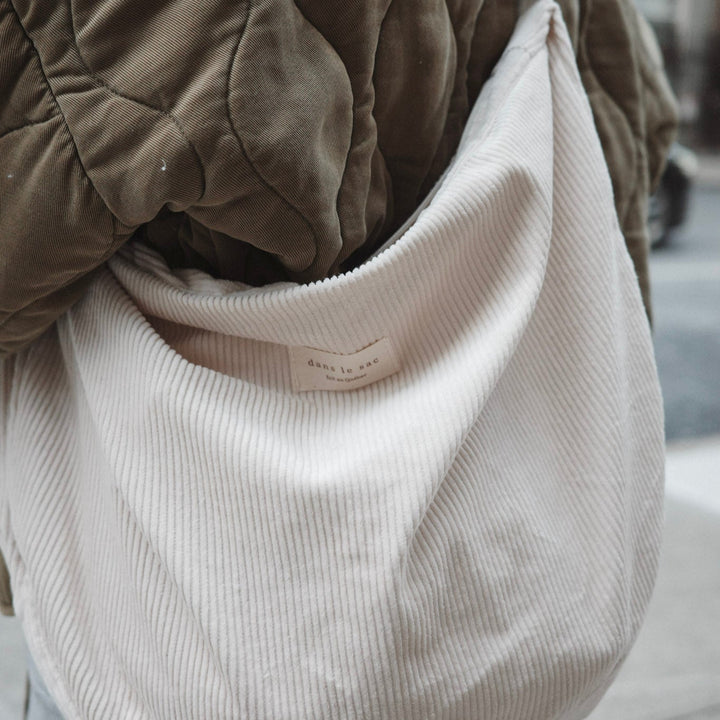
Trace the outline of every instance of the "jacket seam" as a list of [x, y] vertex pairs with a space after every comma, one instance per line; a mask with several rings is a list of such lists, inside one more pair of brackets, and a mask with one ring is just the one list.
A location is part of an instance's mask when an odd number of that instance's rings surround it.
[[[35, 298], [26, 304], [7, 313], [0, 321], [0, 330], [5, 329], [10, 321], [18, 314], [38, 304], [51, 299], [54, 293], [64, 289], [88, 275], [97, 271], [99, 266], [105, 263], [109, 257], [113, 255], [117, 249], [112, 242], [106, 251], [101, 255], [95, 266], [89, 270], [82, 270], [75, 273], [69, 278], [69, 280], [60, 286], [50, 295], [42, 295]], [[57, 319], [48, 324], [40, 334], [48, 329]], [[0, 358], [2, 358], [2, 352], [0, 349]]]
[[102, 87], [110, 93], [115, 96], [134, 103], [160, 114], [169, 119], [175, 126], [192, 151], [201, 170], [201, 194], [195, 202], [200, 202], [204, 198], [206, 190], [206, 171], [199, 153], [195, 146], [186, 133], [185, 129], [175, 116], [163, 108], [156, 107], [138, 99], [122, 93], [112, 87], [94, 70], [90, 67], [83, 54], [77, 39], [77, 33], [75, 25], [75, 19], [72, 1], [68, 5], [73, 39], [78, 58], [85, 71], [86, 75], [93, 81], [96, 87]]
[[[34, 52], [47, 89], [50, 94], [59, 114], [63, 121], [63, 126], [71, 140], [75, 155], [84, 175], [94, 192], [101, 201], [107, 213], [112, 217], [113, 214], [108, 207], [104, 199], [94, 184], [85, 167], [78, 149], [77, 144], [68, 123], [65, 115], [55, 93], [52, 88], [45, 70], [41, 56], [32, 38], [28, 33], [14, 4], [14, 0], [9, 0], [10, 6], [25, 37], [30, 44]], [[114, 232], [110, 242], [114, 239]]]
[[[307, 17], [302, 11], [300, 7], [296, 5], [296, 8], [305, 21], [319, 33], [325, 42], [333, 51], [335, 55], [340, 61], [344, 70], [352, 96], [351, 115], [350, 137], [342, 174], [338, 188], [335, 201], [335, 210], [340, 230], [341, 240], [343, 242], [343, 225], [339, 206], [340, 200], [340, 196], [344, 188], [348, 169], [350, 156], [353, 150], [353, 136], [355, 129], [356, 119], [355, 104], [356, 98], [352, 83], [347, 69], [347, 65], [337, 50], [333, 45], [317, 27]], [[392, 0], [388, 4], [382, 21], [378, 29], [378, 41], [382, 30], [382, 26], [389, 10]], [[318, 248], [316, 242], [316, 251], [313, 263], [317, 257]], [[375, 96], [373, 92], [373, 108], [374, 110]], [[377, 57], [377, 43], [374, 57]], [[373, 72], [374, 74], [375, 59], [373, 62]], [[371, 110], [371, 116], [375, 122], [374, 116]], [[377, 126], [376, 129], [376, 140], [377, 138]], [[342, 254], [343, 247], [339, 253]]]
[[229, 98], [231, 77], [239, 49], [250, 21], [251, 9], [251, 0], [247, 0], [244, 5], [247, 12], [243, 26], [240, 30], [235, 49], [231, 54], [228, 66], [225, 93], [225, 104], [228, 121], [232, 131], [238, 142], [241, 152], [256, 176], [266, 188], [276, 195], [281, 201], [300, 217], [310, 232], [314, 244], [315, 252], [312, 262], [306, 267], [310, 267], [315, 263], [319, 250], [319, 244], [315, 230], [309, 220], [301, 210], [293, 205], [283, 194], [262, 175], [249, 155], [234, 122], [231, 111]]
[[50, 122], [59, 116], [56, 114], [54, 114], [49, 117], [42, 120], [36, 121], [31, 121], [15, 127], [0, 133], [0, 140], [1, 140], [10, 135], [23, 129], [40, 125]]

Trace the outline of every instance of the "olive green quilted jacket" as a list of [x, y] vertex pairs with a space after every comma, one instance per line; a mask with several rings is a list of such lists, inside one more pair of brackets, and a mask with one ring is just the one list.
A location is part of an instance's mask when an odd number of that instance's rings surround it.
[[[304, 283], [348, 271], [360, 264], [401, 225], [438, 179], [454, 153], [470, 109], [505, 46], [526, 0], [366, 0], [360, 3], [331, 3], [318, 0], [116, 0], [100, 3], [90, 0], [0, 0], [0, 357], [9, 358], [32, 342], [84, 293], [99, 266], [136, 232], [165, 256], [171, 267], [194, 266], [220, 277], [259, 285], [284, 279]], [[610, 171], [618, 216], [633, 260], [649, 319], [647, 197], [658, 181], [677, 125], [676, 110], [652, 33], [628, 0], [560, 0]], [[0, 609], [12, 613], [10, 585], [0, 557]]]

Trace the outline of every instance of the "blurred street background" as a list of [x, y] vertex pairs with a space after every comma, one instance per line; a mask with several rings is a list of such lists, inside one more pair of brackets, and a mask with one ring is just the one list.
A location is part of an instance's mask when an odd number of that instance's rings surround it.
[[[720, 720], [720, 0], [636, 0], [657, 35], [670, 81], [678, 99], [681, 119], [677, 175], [666, 187], [658, 217], [667, 220], [667, 202], [675, 202], [682, 216], [672, 228], [661, 227], [652, 251], [650, 271], [656, 357], [664, 396], [668, 450], [665, 532], [658, 579], [648, 615], [635, 646], [611, 688], [591, 716], [591, 720]], [[17, 620], [0, 617], [0, 720], [20, 720], [25, 689], [24, 646]]]
[[651, 288], [654, 319], [654, 340], [658, 369], [663, 389], [666, 415], [666, 438], [668, 442], [720, 434], [720, 158], [711, 161], [717, 176], [712, 183], [699, 179], [690, 194], [688, 216], [684, 225], [673, 233], [665, 246], [651, 252]]
[[671, 168], [660, 213], [671, 195], [679, 196], [685, 183], [676, 180], [687, 174], [687, 198], [675, 197], [675, 206], [684, 210], [684, 216], [677, 227], [656, 234], [650, 268], [656, 356], [664, 398], [667, 443], [665, 531], [658, 578], [646, 621], [635, 645], [611, 688], [591, 716], [591, 720], [720, 720], [720, 2], [716, 0], [636, 0], [655, 32], [663, 55], [668, 77], [678, 100], [681, 124], [677, 140], [688, 153], [678, 155], [681, 168]]
[[667, 442], [665, 531], [658, 578], [649, 612], [636, 644], [617, 679], [590, 718], [596, 720], [720, 720], [720, 159], [701, 157], [696, 187], [691, 191], [688, 219], [668, 240], [667, 245], [651, 253], [655, 353], [664, 397]]

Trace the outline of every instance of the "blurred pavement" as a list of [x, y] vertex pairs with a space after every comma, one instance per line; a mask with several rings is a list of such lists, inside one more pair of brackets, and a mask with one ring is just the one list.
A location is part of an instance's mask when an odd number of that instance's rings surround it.
[[636, 643], [615, 682], [590, 716], [590, 720], [720, 720], [720, 435], [708, 438], [671, 444], [668, 448], [666, 467], [666, 497], [665, 530], [659, 572], [649, 611]]
[[15, 618], [0, 617], [0, 720], [21, 720], [25, 688], [25, 673], [24, 669], [25, 653], [25, 646], [18, 622]]
[[[589, 720], [720, 720], [720, 435], [709, 438], [672, 444], [668, 448], [666, 468], [667, 476], [666, 526], [658, 578], [648, 615], [636, 643], [615, 682], [592, 714]], [[24, 692], [24, 644], [16, 619], [0, 617], [0, 720], [21, 720]]]
[[[665, 406], [666, 438], [669, 444], [682, 439], [720, 434], [720, 159], [702, 156], [697, 182], [690, 195], [687, 221], [672, 233], [666, 246], [651, 252], [649, 260], [651, 293], [654, 322], [654, 346]], [[719, 184], [710, 183], [715, 176]]]
[[695, 179], [698, 185], [720, 187], [720, 154], [714, 153], [698, 153], [698, 173]]

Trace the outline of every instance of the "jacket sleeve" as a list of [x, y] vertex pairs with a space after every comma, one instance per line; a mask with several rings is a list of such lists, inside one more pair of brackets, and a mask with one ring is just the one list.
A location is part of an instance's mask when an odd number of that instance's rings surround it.
[[[142, 3], [92, 4], [92, 42], [81, 53], [68, 29], [74, 28], [69, 3], [17, 2], [0, 0], [0, 202], [0, 358], [21, 350], [49, 328], [62, 313], [83, 296], [96, 270], [140, 227], [156, 218], [162, 208], [190, 214], [205, 226], [253, 244], [261, 237], [293, 237], [293, 248], [267, 246], [275, 254], [283, 252], [299, 274], [314, 249], [313, 273], [325, 267], [315, 239], [322, 228], [307, 219], [345, 176], [345, 151], [338, 151], [311, 198], [294, 178], [327, 152], [316, 152], [305, 136], [288, 134], [288, 147], [303, 149], [303, 161], [277, 151], [255, 119], [254, 95], [229, 91], [230, 84], [201, 82], [203, 102], [179, 100], [185, 74], [158, 75], [151, 84], [148, 67], [170, 67], [208, 47], [200, 21], [195, 25], [193, 47], [161, 40], [165, 25], [143, 24], [139, 39], [133, 9]], [[649, 319], [647, 199], [659, 178], [677, 123], [676, 106], [663, 72], [652, 34], [630, 0], [559, 0], [576, 49], [581, 76], [589, 97], [612, 180], [618, 217], [636, 270]], [[510, 34], [520, 0], [486, 0], [477, 19], [467, 85], [475, 95]], [[327, 118], [351, 117], [351, 90], [335, 91], [348, 75], [333, 53], [326, 57], [311, 42], [307, 56], [313, 60], [302, 77], [314, 81]], [[257, 152], [273, 175], [273, 184], [258, 171], [241, 144], [234, 120], [242, 115], [258, 143]], [[304, 108], [307, 128], [343, 128], [343, 122], [316, 122], [316, 109], [301, 92], [293, 100]], [[247, 34], [233, 4], [208, 5], [205, 13], [225, 12], [241, 39]], [[332, 220], [323, 231], [331, 251], [339, 231], [332, 202], [326, 208]], [[85, 63], [90, 49], [96, 65], [122, 80], [120, 90]], [[347, 138], [343, 134], [317, 137], [320, 147], [342, 149]], [[298, 125], [268, 110], [265, 119], [280, 131]], [[227, 67], [225, 57], [212, 52], [206, 60], [213, 73]], [[153, 94], [189, 116], [180, 123]], [[245, 59], [258, 56], [229, 37]], [[211, 123], [195, 115], [195, 109], [207, 107]], [[121, 8], [125, 31], [119, 34], [115, 14]], [[327, 66], [327, 79], [316, 71]]]
[[34, 340], [83, 294], [91, 278], [88, 274], [114, 252], [125, 238], [85, 171], [74, 140], [35, 44], [22, 23], [14, 5], [6, 0], [0, 0], [0, 97], [0, 207], [0, 358], [16, 352]]
[[[0, 483], [2, 483], [7, 474], [7, 409], [9, 404], [10, 390], [15, 361], [15, 357], [0, 359]], [[0, 551], [0, 615], [13, 615], [14, 613], [9, 573], [3, 556]]]
[[0, 614], [3, 615], [10, 616], [14, 615], [14, 610], [12, 602], [12, 596], [9, 576], [3, 556], [0, 553]]
[[643, 78], [643, 100], [646, 110], [646, 134], [647, 138], [649, 178], [651, 194], [658, 188], [665, 165], [669, 148], [676, 135], [678, 120], [677, 102], [671, 89], [663, 65], [663, 58], [653, 30], [643, 16], [639, 14], [637, 16], [639, 28], [641, 69]]

